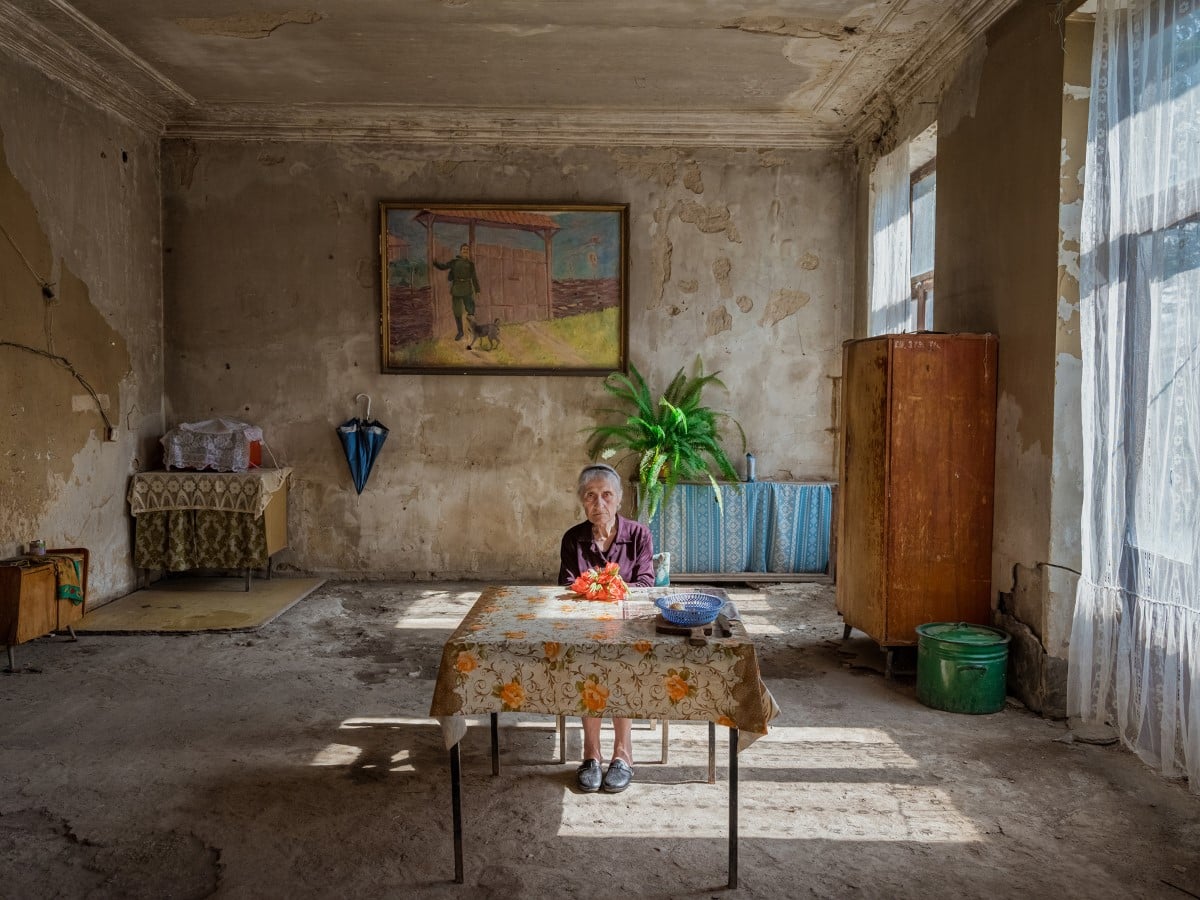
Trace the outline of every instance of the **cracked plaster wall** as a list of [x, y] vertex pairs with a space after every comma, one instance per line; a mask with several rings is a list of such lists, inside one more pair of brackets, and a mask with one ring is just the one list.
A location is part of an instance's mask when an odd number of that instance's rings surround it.
[[[597, 377], [385, 375], [379, 373], [378, 203], [382, 200], [533, 202], [622, 202], [630, 204], [630, 358], [656, 386], [700, 356], [730, 387], [707, 396], [714, 406], [734, 412], [746, 430], [762, 478], [834, 478], [833, 392], [842, 340], [849, 336], [853, 232], [852, 165], [843, 153], [638, 149], [466, 149], [347, 144], [168, 142], [164, 147], [165, 310], [167, 426], [223, 413], [260, 424], [279, 462], [296, 467], [290, 507], [290, 546], [279, 562], [305, 570], [363, 576], [553, 578], [559, 536], [581, 516], [573, 496], [574, 477], [584, 461], [583, 434], [606, 399]], [[354, 493], [333, 425], [358, 412], [353, 398], [358, 391], [371, 394], [374, 414], [392, 431], [363, 495]]]
[[[85, 546], [91, 551], [89, 606], [127, 593], [135, 583], [130, 554], [130, 521], [125, 500], [129, 476], [151, 452], [162, 426], [161, 271], [158, 141], [87, 105], [74, 94], [4, 55], [0, 55], [0, 219], [12, 242], [0, 236], [0, 339], [65, 357], [94, 388], [116, 429], [116, 440], [106, 442], [103, 421], [90, 394], [69, 372], [48, 358], [8, 346], [0, 347], [0, 558], [19, 553], [30, 539], [43, 538], [49, 546]], [[21, 256], [53, 287], [54, 297], [48, 301]]]

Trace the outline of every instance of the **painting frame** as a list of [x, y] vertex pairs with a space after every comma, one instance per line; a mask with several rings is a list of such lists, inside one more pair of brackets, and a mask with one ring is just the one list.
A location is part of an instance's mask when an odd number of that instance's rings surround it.
[[628, 203], [502, 203], [379, 201], [381, 371], [386, 374], [484, 374], [596, 376], [628, 371]]

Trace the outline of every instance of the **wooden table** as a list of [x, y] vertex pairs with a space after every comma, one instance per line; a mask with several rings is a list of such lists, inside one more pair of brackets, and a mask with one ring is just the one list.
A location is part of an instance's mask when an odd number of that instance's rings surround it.
[[[460, 758], [459, 743], [467, 731], [466, 715], [488, 713], [492, 723], [493, 774], [498, 774], [497, 716], [502, 712], [513, 712], [704, 721], [730, 729], [729, 852], [729, 887], [737, 884], [737, 753], [765, 733], [778, 708], [761, 679], [755, 649], [739, 620], [734, 620], [729, 637], [711, 637], [700, 647], [683, 637], [656, 633], [654, 598], [679, 588], [634, 589], [630, 599], [616, 603], [586, 601], [561, 587], [531, 586], [488, 587], [445, 644], [430, 713], [439, 720], [450, 756], [456, 883], [463, 883]], [[706, 589], [706, 593], [724, 596], [720, 590]]]

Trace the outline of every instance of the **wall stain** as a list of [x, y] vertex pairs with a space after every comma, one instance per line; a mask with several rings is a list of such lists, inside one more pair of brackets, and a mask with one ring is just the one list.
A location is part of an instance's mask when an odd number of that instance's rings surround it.
[[266, 38], [276, 29], [287, 24], [296, 24], [307, 25], [314, 24], [325, 18], [316, 11], [301, 10], [278, 13], [263, 12], [259, 13], [240, 13], [222, 17], [208, 18], [183, 18], [174, 20], [178, 26], [195, 34], [253, 40]]
[[820, 262], [819, 258], [813, 252], [806, 252], [801, 259], [800, 264], [802, 269], [810, 271], [815, 270], [818, 268]]
[[773, 327], [783, 320], [794, 314], [807, 305], [811, 300], [811, 296], [806, 292], [794, 290], [781, 289], [774, 292], [769, 301], [760, 324]]
[[736, 304], [743, 313], [749, 313], [753, 308], [754, 304], [752, 299], [746, 295], [741, 295], [736, 299]]
[[701, 170], [699, 164], [693, 160], [689, 160], [685, 167], [683, 182], [685, 188], [698, 195], [703, 194], [704, 188]]
[[707, 318], [706, 331], [708, 336], [712, 336], [732, 329], [732, 316], [723, 305], [717, 309], [710, 312]]
[[673, 245], [667, 232], [671, 214], [665, 207], [661, 206], [655, 210], [655, 228], [652, 237], [652, 246], [651, 257], [653, 289], [647, 307], [648, 311], [660, 308], [664, 300], [666, 288], [671, 278], [672, 266]]
[[194, 175], [199, 159], [199, 154], [193, 142], [189, 140], [174, 140], [163, 143], [163, 155], [165, 164], [174, 175], [176, 184], [183, 188], [188, 189], [192, 186]]
[[713, 274], [720, 291], [720, 297], [723, 299], [730, 299], [733, 293], [730, 281], [730, 276], [732, 268], [732, 262], [726, 257], [723, 256], [718, 258], [713, 262], [712, 267]]
[[699, 289], [699, 282], [695, 279], [688, 279], [684, 280], [680, 280], [677, 285], [678, 289], [683, 293], [690, 294], [695, 294]]

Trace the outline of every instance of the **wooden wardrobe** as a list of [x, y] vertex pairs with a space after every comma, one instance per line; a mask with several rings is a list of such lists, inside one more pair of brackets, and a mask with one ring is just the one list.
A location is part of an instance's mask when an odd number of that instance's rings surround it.
[[886, 649], [917, 644], [916, 626], [929, 622], [968, 622], [986, 625], [990, 620], [996, 399], [997, 345], [995, 335], [916, 333], [847, 341], [843, 347], [843, 424], [840, 447], [837, 603], [847, 634], [856, 627]]

